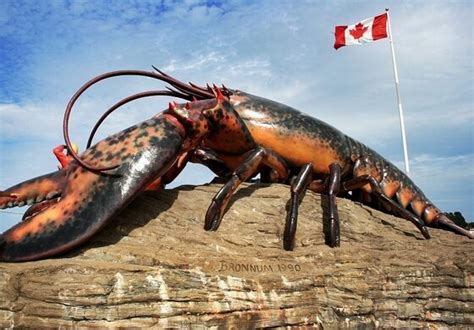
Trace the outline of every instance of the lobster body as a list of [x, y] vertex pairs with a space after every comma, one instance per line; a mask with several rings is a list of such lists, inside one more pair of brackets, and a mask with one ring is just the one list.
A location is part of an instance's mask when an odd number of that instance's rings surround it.
[[22, 183], [0, 192], [0, 208], [35, 204], [25, 213], [23, 221], [0, 235], [0, 261], [21, 261], [41, 259], [69, 251], [92, 236], [145, 189], [160, 187], [172, 181], [189, 161], [201, 162], [227, 181], [213, 199], [206, 213], [204, 229], [218, 230], [230, 198], [241, 183], [261, 173], [261, 180], [291, 184], [291, 199], [285, 226], [283, 245], [287, 251], [294, 248], [298, 208], [306, 189], [328, 194], [329, 236], [326, 240], [331, 247], [339, 246], [339, 223], [336, 201], [337, 194], [362, 191], [363, 201], [367, 202], [372, 196], [379, 206], [414, 223], [426, 239], [430, 237], [425, 225], [441, 226], [473, 239], [472, 233], [456, 225], [428, 200], [423, 193], [406, 175], [376, 152], [325, 123], [282, 104], [236, 90], [214, 87], [201, 88], [193, 84], [185, 84], [157, 70], [158, 74], [141, 71], [117, 71], [98, 76], [87, 83], [73, 96], [66, 109], [64, 131], [66, 145], [72, 150], [67, 131], [67, 122], [74, 102], [91, 85], [106, 78], [123, 75], [141, 75], [165, 81], [174, 88], [140, 93], [120, 101], [105, 113], [94, 128], [89, 139], [88, 147], [99, 124], [116, 108], [137, 98], [168, 95], [192, 101], [182, 104], [170, 103], [168, 109], [152, 118], [109, 137], [89, 148], [81, 155], [70, 152], [74, 160], [61, 170]]
[[[235, 94], [238, 101], [234, 107], [249, 129], [253, 138], [257, 144], [273, 150], [285, 159], [290, 167], [300, 167], [310, 162], [313, 166], [314, 174], [321, 175], [329, 174], [329, 164], [336, 162], [347, 172], [351, 162], [346, 135], [322, 121], [305, 114], [288, 106], [260, 97], [237, 91]], [[233, 103], [234, 98], [232, 95], [229, 102]]]
[[[345, 181], [366, 174], [375, 177], [380, 184], [385, 195], [390, 198], [395, 197], [404, 208], [411, 207], [418, 217], [422, 217], [426, 222], [431, 223], [440, 212], [425, 196], [420, 188], [416, 186], [410, 178], [389, 161], [368, 147], [326, 123], [283, 104], [236, 90], [229, 100], [249, 130], [256, 144], [274, 151], [284, 158], [292, 168], [300, 168], [306, 164], [311, 164], [313, 169], [313, 178], [326, 178], [329, 174], [329, 165], [336, 163], [342, 168], [341, 180]], [[368, 194], [372, 193], [371, 188], [368, 183], [361, 189]]]

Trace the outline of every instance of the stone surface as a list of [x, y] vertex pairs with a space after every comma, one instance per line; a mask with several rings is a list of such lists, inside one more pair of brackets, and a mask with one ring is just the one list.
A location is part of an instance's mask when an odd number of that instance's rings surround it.
[[295, 251], [287, 252], [281, 249], [289, 187], [281, 185], [256, 185], [245, 184], [232, 200], [219, 231], [211, 233], [203, 231], [203, 220], [207, 207], [220, 185], [190, 186], [142, 195], [103, 231], [81, 248], [62, 257], [35, 262], [11, 264], [0, 263], [0, 327], [182, 327], [245, 327], [314, 326], [335, 328], [370, 327], [474, 327], [473, 241], [445, 231], [431, 229], [432, 240], [424, 240], [411, 223], [343, 199], [337, 199], [341, 223], [341, 248], [331, 249], [324, 243], [323, 216], [327, 211], [325, 197], [309, 192], [301, 204]]

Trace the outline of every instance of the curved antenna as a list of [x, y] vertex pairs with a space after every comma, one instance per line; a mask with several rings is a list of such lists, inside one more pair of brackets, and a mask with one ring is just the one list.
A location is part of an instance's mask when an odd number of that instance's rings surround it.
[[125, 98], [116, 103], [105, 112], [96, 123], [91, 132], [88, 139], [86, 148], [89, 148], [91, 146], [93, 138], [99, 127], [106, 118], [114, 111], [120, 107], [134, 100], [147, 97], [156, 96], [171, 96], [180, 98], [185, 99], [189, 99], [189, 97], [184, 94], [179, 93], [175, 91], [169, 90], [158, 90], [156, 91], [148, 91], [135, 94]]
[[[188, 96], [184, 99], [188, 99], [193, 96], [200, 99], [204, 99], [215, 98], [214, 94], [201, 88], [186, 84], [166, 74], [155, 67], [152, 67], [158, 72], [152, 72], [137, 70], [119, 70], [105, 73], [94, 78], [93, 78], [83, 85], [71, 98], [65, 110], [63, 122], [63, 132], [65, 143], [72, 157], [82, 166], [90, 171], [99, 172], [105, 171], [117, 168], [120, 165], [114, 165], [103, 167], [95, 167], [86, 163], [80, 159], [77, 153], [73, 150], [69, 135], [69, 119], [74, 105], [78, 98], [89, 88], [93, 85], [105, 79], [120, 76], [144, 76], [160, 80], [168, 83], [179, 91], [168, 89], [173, 93]], [[140, 98], [145, 96], [136, 97], [141, 93], [130, 96], [133, 97]], [[130, 102], [127, 98], [118, 103], [127, 100], [125, 103]], [[106, 118], [108, 115], [103, 114]]]
[[156, 72], [157, 78], [168, 83], [178, 90], [189, 95], [194, 96], [199, 99], [204, 99], [215, 98], [213, 93], [199, 87], [199, 86], [192, 84], [187, 84], [172, 77], [160, 70], [154, 66], [152, 66]]

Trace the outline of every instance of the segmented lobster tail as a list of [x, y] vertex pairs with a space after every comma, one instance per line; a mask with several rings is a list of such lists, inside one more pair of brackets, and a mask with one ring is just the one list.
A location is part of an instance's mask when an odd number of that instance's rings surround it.
[[[386, 159], [361, 143], [350, 138], [347, 138], [354, 156], [357, 159], [355, 163], [353, 173], [354, 177], [369, 176], [373, 177], [378, 183], [384, 195], [396, 201], [400, 206], [420, 219], [429, 226], [436, 227], [443, 227], [465, 236], [473, 238], [473, 233], [455, 224], [443, 214], [441, 210], [437, 207], [426, 197], [422, 191], [407, 175]], [[387, 210], [396, 215], [401, 215], [399, 211], [384, 202], [384, 206]], [[372, 186], [366, 185], [362, 189], [368, 193], [372, 193]], [[429, 238], [429, 235], [424, 236]]]

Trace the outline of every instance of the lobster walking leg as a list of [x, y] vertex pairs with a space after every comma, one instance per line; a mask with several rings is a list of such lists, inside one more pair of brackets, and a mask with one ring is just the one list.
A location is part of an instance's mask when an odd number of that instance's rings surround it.
[[197, 148], [194, 152], [190, 159], [191, 163], [198, 163], [203, 165], [210, 169], [214, 173], [218, 176], [223, 178], [227, 178], [231, 176], [232, 172], [226, 165], [218, 156], [216, 153], [211, 150], [201, 148]]
[[297, 227], [298, 207], [301, 202], [310, 183], [312, 176], [313, 168], [311, 164], [307, 164], [303, 166], [298, 175], [293, 182], [291, 187], [291, 191], [290, 208], [288, 212], [286, 221], [285, 225], [284, 238], [284, 249], [291, 252], [294, 248], [295, 236]]
[[339, 192], [341, 184], [341, 167], [337, 164], [334, 163], [329, 166], [330, 171], [328, 187], [329, 209], [329, 234], [326, 240], [328, 245], [332, 247], [340, 247], [340, 232], [339, 219], [337, 210], [336, 197]]
[[145, 191], [158, 191], [162, 190], [165, 186], [174, 180], [181, 172], [184, 168], [188, 161], [189, 157], [189, 152], [182, 152], [177, 158], [176, 162], [173, 165], [164, 175], [157, 178], [152, 183], [148, 185]]
[[382, 190], [379, 184], [376, 179], [372, 176], [368, 175], [363, 175], [343, 183], [343, 190], [348, 191], [361, 188], [370, 183], [372, 190], [376, 197], [390, 205], [398, 213], [404, 218], [412, 222], [420, 231], [426, 239], [429, 239], [430, 237], [427, 227], [425, 225], [424, 221], [420, 219], [416, 216], [408, 211], [400, 205], [391, 199], [384, 195]]
[[258, 147], [250, 152], [246, 159], [234, 172], [230, 179], [219, 191], [213, 199], [206, 214], [204, 230], [209, 230], [216, 231], [220, 224], [223, 215], [230, 198], [237, 189], [240, 184], [250, 178], [255, 173], [263, 163], [276, 171], [282, 180], [286, 179], [288, 172], [287, 167], [283, 159], [271, 151]]
[[216, 175], [224, 177], [230, 176], [230, 171], [222, 160], [219, 159], [216, 154], [210, 151], [199, 148], [192, 152], [185, 152], [180, 155], [174, 165], [163, 176], [158, 178], [146, 187], [145, 191], [155, 191], [163, 189], [168, 184], [172, 182], [182, 171], [188, 162], [203, 164], [212, 170]]

